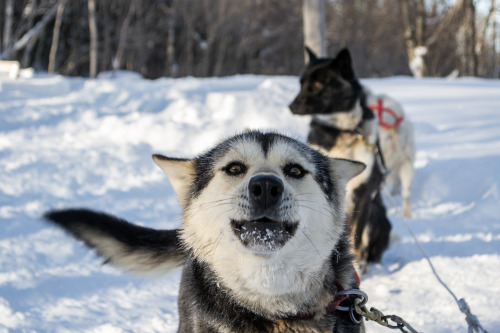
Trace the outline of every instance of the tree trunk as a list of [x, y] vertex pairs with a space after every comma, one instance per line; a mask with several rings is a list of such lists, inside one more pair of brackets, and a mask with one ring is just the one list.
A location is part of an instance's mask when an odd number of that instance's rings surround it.
[[473, 0], [464, 0], [462, 11], [463, 14], [460, 26], [457, 35], [457, 41], [461, 75], [470, 76], [477, 76], [477, 57], [475, 49], [476, 41], [475, 16], [475, 8]]
[[48, 73], [54, 73], [56, 65], [56, 58], [59, 40], [60, 30], [62, 22], [62, 18], [64, 11], [66, 0], [60, 0], [57, 11], [56, 18], [53, 30], [52, 42], [49, 55]]
[[14, 0], [6, 0], [5, 7], [5, 18], [3, 34], [3, 45], [6, 51], [12, 47], [13, 40], [12, 42], [12, 24], [14, 8]]
[[[493, 15], [492, 30], [492, 54], [494, 69], [493, 74], [493, 78], [499, 79], [500, 70], [500, 67], [498, 63], [497, 48], [496, 49], [497, 36], [497, 32], [496, 17], [497, 16]], [[493, 0], [492, 8], [493, 7], [494, 7], [496, 13], [497, 5], [496, 0]]]
[[[303, 21], [304, 41], [304, 45], [309, 47], [315, 54], [321, 57], [326, 57], [326, 41], [325, 32], [326, 28], [325, 19], [325, 4], [324, 0], [303, 0]], [[305, 56], [305, 61], [308, 62], [309, 60], [307, 56]]]
[[426, 60], [427, 48], [425, 45], [425, 5], [424, 0], [418, 0], [417, 5], [417, 10], [415, 22], [415, 32], [413, 32], [411, 20], [408, 0], [401, 0], [400, 5], [402, 14], [404, 34], [409, 67], [414, 77], [420, 78], [426, 75]]
[[[476, 52], [477, 54], [481, 54], [481, 52], [484, 47], [487, 43], [487, 35], [488, 27], [490, 26], [490, 22], [492, 22], [492, 34], [496, 33], [495, 32], [495, 25], [496, 25], [495, 21], [496, 5], [497, 1], [495, 0], [491, 0], [491, 4], [490, 9], [485, 22], [483, 29], [481, 33], [477, 38], [476, 47]], [[493, 38], [492, 46], [494, 49], [495, 45], [495, 41]]]
[[[31, 56], [33, 49], [36, 44], [36, 40], [31, 40], [25, 48], [21, 63], [21, 67], [24, 68], [29, 67], [31, 62]], [[28, 29], [31, 29], [33, 27], [36, 14], [37, 10], [37, 0], [32, 0], [31, 3], [31, 7], [28, 22]]]
[[175, 3], [172, 3], [170, 7], [168, 8], [167, 12], [168, 28], [168, 32], [166, 52], [166, 64], [167, 74], [171, 77], [177, 77], [178, 73], [178, 65], [175, 58], [175, 22], [176, 16]]
[[115, 50], [112, 44], [113, 39], [112, 36], [114, 32], [115, 28], [114, 24], [112, 22], [112, 10], [111, 8], [112, 4], [111, 0], [106, 2], [101, 2], [100, 12], [103, 18], [102, 20], [104, 25], [103, 30], [103, 39], [101, 57], [101, 69], [106, 70], [112, 69], [112, 61]]
[[194, 62], [194, 57], [195, 49], [194, 51], [195, 42], [194, 44], [195, 38], [195, 31], [193, 25], [194, 21], [192, 17], [192, 13], [190, 3], [182, 3], [184, 10], [184, 16], [187, 17], [186, 22], [186, 44], [184, 48], [185, 52], [185, 67], [184, 65], [185, 71], [181, 74], [188, 75], [195, 75]]
[[98, 44], [96, 15], [95, 0], [88, 0], [88, 14], [90, 38], [89, 62], [89, 74], [91, 78], [95, 78], [97, 75], [97, 58]]
[[119, 41], [116, 54], [113, 60], [113, 71], [119, 70], [122, 66], [123, 60], [123, 55], [125, 47], [127, 36], [128, 28], [130, 24], [132, 18], [136, 10], [137, 0], [132, 0], [130, 4], [129, 11], [128, 9], [127, 15], [123, 21], [120, 31]]

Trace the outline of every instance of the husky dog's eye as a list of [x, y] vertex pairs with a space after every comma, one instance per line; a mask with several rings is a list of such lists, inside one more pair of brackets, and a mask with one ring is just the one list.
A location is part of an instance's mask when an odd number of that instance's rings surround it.
[[297, 164], [287, 164], [284, 169], [284, 173], [288, 176], [299, 179], [305, 176], [307, 172], [303, 167]]
[[233, 175], [232, 176], [241, 174], [245, 172], [246, 171], [246, 167], [243, 163], [237, 162], [232, 162], [222, 169], [229, 175]]
[[324, 84], [322, 82], [318, 81], [314, 81], [313, 84], [313, 88], [316, 90], [321, 90], [324, 86]]

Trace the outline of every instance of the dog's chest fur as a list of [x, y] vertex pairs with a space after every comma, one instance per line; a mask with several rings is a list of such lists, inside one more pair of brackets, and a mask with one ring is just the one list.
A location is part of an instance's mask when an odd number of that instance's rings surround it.
[[362, 107], [358, 104], [354, 110], [347, 113], [343, 116], [339, 116], [327, 118], [327, 116], [317, 117], [311, 123], [311, 128], [308, 140], [312, 146], [320, 150], [327, 155], [332, 157], [358, 161], [363, 163], [367, 166], [362, 173], [352, 179], [347, 183], [346, 206], [346, 211], [352, 211], [354, 204], [353, 191], [362, 184], [367, 182], [372, 172], [375, 162], [374, 148], [377, 140], [377, 123], [375, 118], [365, 116], [363, 120], [361, 113]]
[[[268, 312], [260, 307], [242, 303], [240, 298], [232, 292], [228, 290], [214, 272], [210, 269], [209, 265], [192, 258], [188, 260], [184, 268], [179, 297], [179, 316], [187, 320], [182, 320], [179, 329], [179, 333], [196, 332], [256, 332], [323, 332], [353, 332], [353, 325], [347, 312], [337, 311], [329, 315], [325, 315], [327, 305], [333, 298], [337, 290], [334, 282], [335, 278], [347, 289], [355, 287], [356, 283], [350, 262], [349, 243], [345, 241], [341, 241], [338, 248], [339, 254], [331, 257], [333, 268], [326, 280], [316, 282], [325, 286], [321, 300], [313, 305], [301, 304], [301, 310], [309, 314], [314, 313], [314, 318], [309, 320], [288, 319], [286, 311], [280, 314], [276, 310], [280, 308], [279, 303], [274, 304], [275, 310]], [[354, 332], [364, 332], [363, 326], [356, 326]]]

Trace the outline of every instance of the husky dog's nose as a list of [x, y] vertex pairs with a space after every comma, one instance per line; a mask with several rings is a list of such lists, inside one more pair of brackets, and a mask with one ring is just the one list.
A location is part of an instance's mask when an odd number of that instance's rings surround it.
[[257, 175], [252, 177], [248, 185], [251, 202], [255, 205], [255, 208], [262, 209], [267, 209], [272, 207], [276, 205], [280, 200], [282, 196], [284, 189], [284, 185], [281, 179], [273, 175]]

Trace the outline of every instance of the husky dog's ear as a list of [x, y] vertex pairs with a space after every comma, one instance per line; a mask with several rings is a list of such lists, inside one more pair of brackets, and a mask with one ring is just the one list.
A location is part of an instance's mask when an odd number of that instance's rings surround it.
[[307, 46], [305, 46], [305, 49], [307, 53], [309, 58], [309, 62], [313, 62], [311, 61], [317, 60], [317, 57], [315, 53]]
[[188, 192], [195, 176], [195, 171], [194, 164], [192, 159], [182, 159], [166, 157], [158, 154], [154, 154], [153, 157], [154, 162], [162, 169], [169, 179], [172, 186], [177, 195], [179, 203], [184, 206], [186, 201]]
[[337, 55], [333, 61], [332, 64], [338, 66], [342, 75], [343, 79], [352, 79], [355, 77], [354, 72], [352, 68], [352, 62], [350, 53], [348, 49], [347, 48], [343, 48]]
[[344, 191], [346, 185], [349, 180], [358, 175], [366, 168], [365, 164], [360, 162], [348, 160], [344, 159], [330, 158], [329, 165], [330, 163], [330, 169], [332, 174], [332, 178], [340, 182], [340, 184]]

